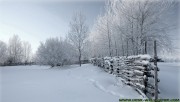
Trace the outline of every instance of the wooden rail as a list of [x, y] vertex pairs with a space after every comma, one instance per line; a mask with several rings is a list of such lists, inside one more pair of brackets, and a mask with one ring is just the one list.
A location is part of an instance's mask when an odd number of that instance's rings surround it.
[[107, 72], [111, 74], [113, 74], [117, 77], [121, 77], [122, 79], [121, 81], [126, 84], [131, 86], [143, 96], [144, 96], [151, 99], [155, 99], [158, 97], [155, 97], [156, 93], [160, 93], [160, 92], [157, 87], [157, 83], [155, 81], [159, 82], [160, 80], [155, 76], [156, 72], [155, 72], [156, 70], [159, 71], [158, 67], [152, 63], [150, 62], [154, 61], [154, 59], [148, 55], [136, 55], [138, 56], [120, 57], [111, 57], [97, 58], [93, 58], [91, 59], [91, 63], [102, 68]]

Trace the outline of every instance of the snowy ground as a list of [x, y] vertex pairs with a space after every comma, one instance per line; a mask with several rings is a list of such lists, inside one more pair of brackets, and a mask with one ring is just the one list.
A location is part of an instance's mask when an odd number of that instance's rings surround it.
[[[0, 67], [0, 102], [118, 102], [118, 98], [143, 98], [139, 94], [130, 87], [119, 83], [117, 86], [117, 81], [115, 77], [105, 72], [100, 68], [98, 68], [90, 64], [87, 64], [80, 67], [76, 65], [68, 66], [61, 68], [57, 68], [51, 69], [47, 66], [20, 66], [4, 67]], [[160, 68], [159, 76], [160, 80], [159, 87], [161, 91], [160, 98], [180, 98], [180, 93], [179, 95], [180, 89], [180, 64], [174, 63], [176, 64], [168, 63], [157, 63]]]
[[67, 67], [61, 68], [49, 69], [49, 67], [45, 66], [24, 66], [4, 67], [0, 67], [1, 75], [1, 79], [0, 86], [3, 88], [0, 90], [0, 94], [1, 98], [0, 102], [118, 102], [119, 97], [120, 98], [142, 98], [139, 94], [130, 87], [122, 84], [117, 85], [116, 78], [112, 75], [109, 74], [105, 72], [101, 69], [94, 66], [90, 64], [86, 64], [81, 67], [75, 65]]
[[162, 93], [158, 96], [161, 98], [179, 98], [180, 100], [180, 63], [158, 63], [158, 67], [160, 68], [159, 76], [158, 76], [160, 79], [159, 88], [161, 92]]

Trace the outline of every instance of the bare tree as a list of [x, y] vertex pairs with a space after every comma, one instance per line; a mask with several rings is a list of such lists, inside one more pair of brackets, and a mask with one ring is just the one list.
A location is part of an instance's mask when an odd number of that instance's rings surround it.
[[75, 13], [73, 17], [71, 22], [70, 23], [70, 30], [68, 34], [68, 37], [72, 43], [76, 48], [78, 50], [79, 56], [79, 63], [81, 67], [81, 64], [82, 52], [84, 48], [84, 44], [86, 43], [88, 35], [88, 27], [85, 22], [86, 20], [85, 16], [80, 12], [76, 12], [78, 13]]

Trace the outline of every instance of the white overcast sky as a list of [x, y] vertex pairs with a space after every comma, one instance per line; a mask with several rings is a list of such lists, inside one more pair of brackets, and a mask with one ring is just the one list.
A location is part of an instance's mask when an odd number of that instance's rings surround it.
[[74, 12], [79, 11], [83, 12], [86, 16], [87, 22], [91, 28], [98, 15], [104, 12], [104, 6], [105, 2], [101, 0], [0, 0], [0, 40], [1, 40], [7, 43], [10, 37], [11, 37], [15, 34], [19, 35], [21, 39], [21, 40], [30, 42], [32, 46], [33, 52], [35, 52], [38, 46], [40, 41], [45, 41], [47, 38], [52, 37], [66, 37], [64, 36], [68, 33], [69, 27], [69, 23], [71, 19]]

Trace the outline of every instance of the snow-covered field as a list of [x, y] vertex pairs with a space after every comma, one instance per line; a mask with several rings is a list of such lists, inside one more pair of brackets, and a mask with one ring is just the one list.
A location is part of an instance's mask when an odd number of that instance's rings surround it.
[[[118, 98], [142, 98], [135, 90], [128, 86], [124, 85], [119, 82], [117, 86], [117, 80], [114, 76], [109, 74], [105, 72], [100, 68], [94, 66], [90, 64], [86, 64], [81, 67], [77, 65], [67, 66], [59, 68], [51, 68], [47, 66], [20, 66], [4, 67], [0, 67], [0, 102], [118, 102]], [[160, 98], [180, 98], [180, 93], [179, 95], [180, 89], [180, 64], [174, 63], [176, 64], [168, 63], [158, 63], [160, 70], [159, 76], [160, 80], [159, 87], [161, 91]]]
[[161, 98], [179, 98], [180, 100], [180, 63], [158, 63], [158, 67], [160, 68], [159, 76], [158, 76], [160, 79], [159, 88], [161, 92], [162, 93], [158, 96]]
[[120, 85], [117, 85], [116, 78], [112, 75], [109, 74], [105, 72], [101, 69], [94, 66], [90, 64], [85, 64], [87, 65], [84, 65], [80, 68], [79, 66], [75, 65], [67, 67], [50, 69], [46, 66], [22, 66], [4, 67], [0, 67], [1, 73], [1, 82], [0, 84], [2, 88], [0, 91], [1, 93], [1, 102], [118, 102], [119, 97], [120, 98], [141, 98], [138, 93], [131, 88], [131, 87], [124, 85], [120, 83]]

